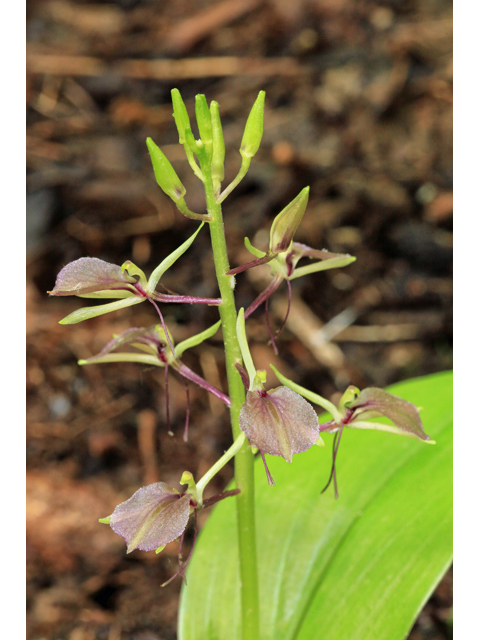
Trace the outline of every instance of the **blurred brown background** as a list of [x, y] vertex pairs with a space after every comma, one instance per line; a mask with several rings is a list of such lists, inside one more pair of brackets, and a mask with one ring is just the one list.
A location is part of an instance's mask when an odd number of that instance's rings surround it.
[[[94, 256], [118, 264], [130, 258], [148, 273], [198, 226], [181, 216], [155, 183], [144, 139], [150, 135], [170, 158], [186, 187], [189, 208], [203, 212], [203, 190], [185, 160], [171, 115], [170, 90], [178, 86], [192, 115], [196, 92], [219, 101], [227, 146], [225, 186], [237, 174], [243, 125], [259, 89], [267, 90], [264, 140], [246, 178], [224, 204], [232, 267], [250, 258], [242, 243], [246, 234], [259, 248], [266, 245], [271, 220], [306, 184], [311, 186], [310, 204], [295, 239], [315, 247], [357, 255], [354, 265], [293, 281], [295, 305], [279, 343], [280, 357], [273, 357], [263, 313], [258, 310], [247, 323], [258, 368], [271, 362], [302, 384], [332, 399], [348, 385], [380, 385], [451, 368], [452, 122], [452, 6], [448, 0], [200, 0], [196, 2], [143, 0], [41, 0], [27, 4], [27, 260], [27, 399], [27, 550], [28, 638], [38, 640], [174, 640], [180, 582], [158, 589], [175, 570], [177, 546], [174, 542], [159, 556], [136, 551], [126, 557], [124, 541], [96, 522], [142, 485], [161, 479], [176, 487], [183, 469], [201, 476], [230, 443], [227, 414], [221, 403], [192, 387], [191, 427], [188, 445], [181, 438], [186, 407], [183, 382], [170, 377], [174, 437], [167, 435], [163, 373], [132, 364], [79, 367], [75, 361], [98, 353], [114, 332], [158, 321], [146, 304], [67, 328], [57, 322], [83, 303], [77, 299], [47, 297], [63, 264], [83, 256]], [[207, 296], [217, 295], [206, 229], [166, 277], [163, 284], [180, 293]], [[419, 618], [409, 638], [450, 638], [451, 576], [449, 572]], [[206, 327], [218, 318], [214, 308], [165, 304], [162, 310], [177, 342]], [[214, 384], [224, 385], [221, 344], [213, 340], [185, 356], [186, 363]], [[247, 306], [262, 287], [264, 273], [259, 269], [237, 277], [238, 305]], [[272, 302], [273, 321], [279, 326], [287, 302], [282, 288]], [[229, 466], [213, 482], [212, 491], [222, 489], [232, 476]]]

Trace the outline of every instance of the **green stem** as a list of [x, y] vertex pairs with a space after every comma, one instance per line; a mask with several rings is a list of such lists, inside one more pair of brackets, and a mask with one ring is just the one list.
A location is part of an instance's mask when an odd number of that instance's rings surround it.
[[216, 201], [221, 204], [232, 191], [241, 181], [245, 176], [248, 171], [251, 162], [251, 158], [247, 157], [242, 157], [241, 167], [236, 177], [220, 195]]
[[[222, 325], [229, 392], [231, 403], [230, 409], [233, 437], [235, 441], [240, 434], [239, 419], [240, 410], [245, 400], [245, 392], [242, 381], [234, 364], [243, 362], [236, 332], [237, 313], [235, 305], [234, 290], [235, 278], [225, 274], [230, 268], [228, 257], [222, 215], [221, 204], [216, 201], [210, 166], [202, 166], [204, 181], [207, 210], [211, 218], [210, 229], [215, 268], [222, 301], [219, 309]], [[235, 475], [236, 485], [242, 491], [236, 496], [239, 550], [243, 640], [259, 640], [259, 612], [258, 581], [255, 524], [254, 483], [254, 457], [246, 440], [235, 458]]]
[[224, 454], [205, 474], [198, 482], [196, 485], [198, 499], [200, 504], [203, 504], [203, 492], [206, 486], [210, 481], [227, 463], [234, 455], [236, 455], [243, 445], [245, 440], [245, 434], [242, 432], [237, 438], [231, 446]]

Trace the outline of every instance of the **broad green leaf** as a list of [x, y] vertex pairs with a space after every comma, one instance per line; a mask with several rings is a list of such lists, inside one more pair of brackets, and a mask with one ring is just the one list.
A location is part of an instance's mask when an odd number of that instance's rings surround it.
[[[335, 501], [332, 488], [320, 495], [330, 471], [329, 446], [294, 455], [292, 465], [277, 457], [268, 457], [268, 464], [277, 485], [268, 487], [261, 459], [256, 462], [256, 500], [262, 640], [400, 640], [406, 637], [418, 614], [451, 562], [452, 552], [452, 375], [448, 372], [393, 385], [389, 391], [423, 408], [421, 415], [427, 433], [437, 442], [436, 446], [378, 431], [345, 431], [337, 459], [337, 473], [340, 497]], [[240, 598], [235, 505], [233, 500], [219, 503], [200, 536], [187, 574], [188, 586], [183, 587], [179, 620], [179, 640], [240, 640]]]

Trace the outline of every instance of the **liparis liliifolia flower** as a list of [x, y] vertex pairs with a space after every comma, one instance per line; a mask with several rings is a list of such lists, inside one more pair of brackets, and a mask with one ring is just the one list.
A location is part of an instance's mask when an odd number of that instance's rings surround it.
[[291, 463], [293, 454], [306, 451], [315, 444], [324, 445], [320, 436], [317, 415], [309, 403], [297, 393], [283, 386], [266, 391], [264, 387], [266, 375], [264, 370], [255, 370], [246, 339], [244, 313], [242, 308], [238, 314], [237, 333], [246, 370], [237, 362], [237, 367], [242, 377], [246, 390], [246, 398], [239, 415], [239, 425], [253, 447], [257, 448], [262, 456], [269, 484], [274, 485], [274, 481], [269, 471], [265, 458], [265, 454], [283, 457], [286, 461]]
[[[332, 452], [332, 465], [329, 479], [322, 492], [326, 490], [333, 480], [336, 499], [338, 495], [338, 491], [335, 465], [341, 438], [345, 427], [350, 428], [379, 430], [404, 436], [422, 441], [428, 444], [436, 444], [425, 432], [418, 408], [413, 404], [380, 388], [366, 388], [361, 391], [353, 386], [349, 386], [343, 394], [337, 407], [327, 400], [293, 382], [281, 374], [274, 366], [270, 365], [279, 381], [309, 400], [319, 405], [332, 415], [332, 419], [319, 425], [319, 433], [334, 433]], [[370, 421], [374, 418], [387, 418], [392, 424]]]
[[160, 293], [156, 288], [162, 276], [187, 249], [192, 244], [204, 223], [202, 223], [194, 234], [178, 248], [163, 260], [152, 273], [148, 281], [143, 271], [130, 261], [126, 261], [121, 267], [96, 258], [84, 257], [67, 264], [58, 274], [54, 289], [48, 293], [54, 296], [76, 296], [86, 298], [102, 299], [117, 298], [118, 300], [106, 304], [78, 309], [61, 320], [59, 324], [75, 324], [85, 320], [148, 300], [156, 309], [168, 340], [169, 336], [163, 317], [157, 303], [199, 303], [213, 305], [221, 304], [221, 298], [207, 298]]
[[[100, 523], [109, 524], [113, 531], [125, 540], [127, 547], [127, 554], [135, 550], [161, 552], [168, 543], [180, 538], [178, 558], [179, 562], [179, 569], [171, 578], [160, 586], [165, 586], [180, 574], [185, 581], [184, 572], [192, 555], [197, 535], [197, 511], [212, 505], [220, 500], [239, 493], [238, 489], [224, 492], [202, 502], [198, 497], [192, 474], [184, 471], [180, 483], [189, 485], [186, 491], [180, 492], [163, 482], [159, 482], [140, 488], [127, 500], [118, 505], [110, 516], [100, 519]], [[185, 532], [192, 512], [194, 516], [194, 532], [192, 548], [187, 558], [183, 563], [182, 554]]]
[[[183, 439], [188, 441], [189, 409], [189, 396], [188, 381], [193, 382], [214, 395], [230, 407], [230, 400], [222, 391], [199, 376], [182, 362], [180, 358], [187, 349], [196, 346], [214, 335], [220, 327], [220, 321], [201, 333], [193, 336], [173, 347], [173, 339], [168, 331], [168, 338], [163, 328], [159, 325], [154, 325], [147, 329], [139, 328], [131, 328], [114, 337], [102, 350], [99, 354], [79, 361], [79, 365], [119, 362], [135, 362], [164, 368], [165, 374], [166, 406], [166, 414], [168, 431], [172, 435], [170, 424], [168, 375], [171, 367], [184, 378], [187, 397], [187, 409]], [[113, 352], [118, 349], [133, 347], [135, 352]]]
[[[319, 271], [346, 266], [357, 259], [347, 254], [332, 253], [325, 250], [317, 250], [300, 243], [293, 242], [293, 237], [304, 215], [308, 201], [309, 190], [307, 186], [285, 209], [277, 215], [271, 226], [269, 246], [266, 253], [252, 246], [249, 240], [245, 237], [245, 246], [257, 259], [228, 271], [228, 275], [236, 275], [248, 269], [264, 264], [269, 263], [273, 278], [269, 285], [252, 303], [245, 312], [245, 318], [249, 317], [261, 304], [265, 302], [266, 319], [274, 352], [278, 353], [275, 340], [284, 328], [289, 314], [291, 299], [291, 288], [290, 281], [307, 274]], [[268, 300], [285, 280], [288, 284], [288, 303], [286, 316], [281, 326], [274, 335], [269, 322], [268, 305]], [[304, 257], [318, 260], [319, 262], [296, 269], [297, 263]]]

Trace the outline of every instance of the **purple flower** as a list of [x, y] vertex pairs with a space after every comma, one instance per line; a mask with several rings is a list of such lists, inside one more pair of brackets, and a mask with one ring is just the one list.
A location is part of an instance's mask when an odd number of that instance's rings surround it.
[[[320, 425], [320, 432], [328, 432], [335, 433], [333, 444], [332, 467], [329, 479], [322, 492], [326, 490], [333, 479], [335, 490], [335, 497], [338, 497], [335, 464], [339, 446], [344, 427], [352, 428], [380, 430], [385, 431], [435, 444], [425, 432], [417, 407], [411, 403], [380, 388], [366, 388], [360, 392], [356, 387], [350, 386], [343, 395], [339, 405], [337, 418]], [[393, 424], [370, 422], [369, 418], [384, 417], [389, 419]]]
[[239, 418], [240, 429], [245, 433], [251, 445], [259, 449], [264, 462], [268, 480], [270, 485], [275, 484], [266, 464], [264, 454], [279, 456], [283, 457], [287, 462], [292, 462], [292, 454], [306, 451], [319, 440], [319, 428], [317, 415], [309, 403], [298, 394], [287, 387], [282, 386], [268, 391], [261, 389], [247, 391], [245, 402], [242, 407]]
[[[111, 516], [100, 520], [101, 523], [109, 524], [113, 531], [125, 540], [127, 547], [127, 554], [136, 549], [143, 551], [162, 551], [166, 544], [180, 538], [179, 557], [179, 570], [166, 582], [162, 586], [166, 585], [179, 575], [185, 579], [184, 572], [192, 554], [196, 539], [197, 531], [197, 510], [213, 504], [227, 497], [238, 494], [240, 490], [227, 491], [217, 495], [199, 504], [195, 494], [195, 484], [190, 473], [186, 472], [182, 479], [182, 484], [188, 484], [189, 488], [182, 493], [162, 482], [158, 482], [141, 488], [134, 493], [130, 498], [116, 507]], [[186, 560], [182, 561], [182, 552], [184, 535], [192, 512], [194, 516], [194, 537], [191, 551]], [[189, 482], [184, 482], [183, 478], [191, 478]]]
[[[221, 391], [198, 375], [183, 363], [180, 359], [185, 350], [199, 344], [214, 335], [220, 326], [221, 320], [203, 332], [180, 343], [174, 349], [172, 337], [159, 325], [154, 325], [147, 329], [137, 328], [128, 329], [114, 338], [104, 347], [100, 353], [87, 359], [78, 361], [80, 365], [100, 363], [127, 362], [134, 362], [161, 367], [165, 370], [166, 405], [167, 409], [167, 423], [170, 434], [169, 395], [169, 388], [168, 379], [169, 369], [172, 368], [185, 379], [187, 398], [187, 413], [184, 432], [184, 441], [188, 440], [189, 404], [189, 394], [187, 381], [193, 382], [222, 400], [226, 405], [230, 406], [230, 399]], [[133, 348], [135, 352], [114, 352], [121, 348]]]
[[[252, 246], [249, 240], [245, 237], [245, 244], [247, 248], [257, 259], [227, 271], [227, 275], [236, 275], [248, 269], [264, 264], [269, 263], [273, 279], [266, 289], [258, 296], [245, 312], [245, 319], [249, 317], [261, 304], [265, 303], [266, 320], [274, 352], [278, 353], [275, 340], [284, 328], [288, 318], [291, 301], [291, 288], [290, 281], [295, 278], [318, 271], [345, 266], [357, 259], [347, 254], [336, 254], [325, 251], [316, 250], [302, 244], [293, 242], [293, 237], [303, 217], [307, 206], [309, 194], [309, 186], [300, 192], [296, 198], [275, 217], [270, 230], [270, 237], [268, 251], [264, 252], [259, 250]], [[270, 325], [268, 311], [268, 300], [279, 287], [285, 279], [288, 287], [288, 304], [286, 316], [281, 326], [274, 335]], [[297, 262], [304, 257], [320, 260], [319, 262], [296, 269]]]
[[126, 261], [121, 267], [96, 258], [84, 257], [67, 264], [58, 274], [54, 289], [48, 293], [54, 296], [66, 296], [75, 295], [80, 297], [102, 299], [118, 299], [106, 304], [78, 309], [61, 320], [59, 324], [74, 324], [94, 317], [148, 300], [156, 309], [168, 337], [162, 314], [156, 302], [175, 303], [198, 303], [214, 305], [221, 304], [221, 298], [203, 298], [160, 293], [155, 290], [161, 277], [188, 248], [193, 242], [204, 223], [203, 222], [194, 234], [159, 265], [153, 272], [148, 280], [143, 271], [130, 261]]

